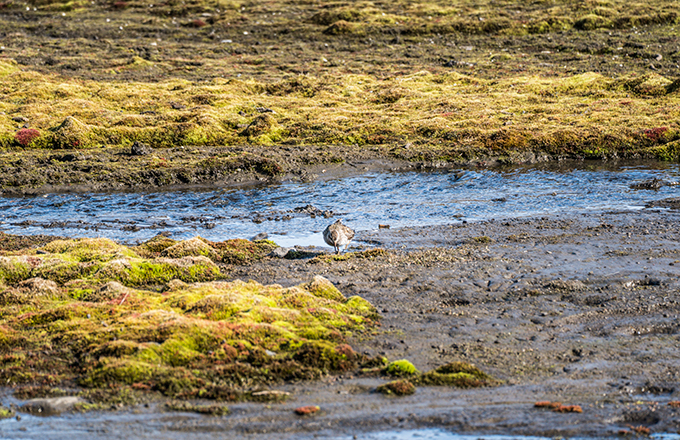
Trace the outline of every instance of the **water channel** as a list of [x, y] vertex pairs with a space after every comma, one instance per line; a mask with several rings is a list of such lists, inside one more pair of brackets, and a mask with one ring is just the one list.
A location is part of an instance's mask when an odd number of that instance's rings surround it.
[[324, 245], [319, 232], [337, 217], [358, 231], [376, 229], [380, 223], [392, 227], [436, 225], [475, 221], [608, 209], [627, 210], [642, 209], [647, 202], [676, 196], [680, 193], [679, 186], [662, 186], [657, 190], [633, 189], [634, 185], [656, 178], [671, 182], [680, 181], [680, 165], [651, 162], [605, 164], [598, 162], [593, 164], [581, 163], [567, 167], [552, 164], [513, 167], [500, 169], [466, 169], [429, 172], [372, 173], [339, 179], [321, 180], [308, 183], [284, 182], [276, 185], [191, 191], [166, 191], [141, 193], [49, 194], [34, 197], [0, 198], [0, 231], [18, 234], [47, 234], [71, 237], [105, 237], [130, 244], [146, 240], [162, 232], [176, 239], [185, 239], [198, 235], [214, 241], [236, 238], [250, 238], [259, 233], [265, 233], [281, 246], [306, 245]]

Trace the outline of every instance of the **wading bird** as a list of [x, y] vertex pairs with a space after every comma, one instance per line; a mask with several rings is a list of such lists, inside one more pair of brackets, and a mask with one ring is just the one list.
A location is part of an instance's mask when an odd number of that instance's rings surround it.
[[340, 253], [339, 247], [344, 245], [346, 251], [350, 241], [355, 236], [354, 230], [343, 224], [339, 218], [336, 222], [328, 226], [323, 232], [324, 241], [329, 245], [335, 247], [336, 254]]

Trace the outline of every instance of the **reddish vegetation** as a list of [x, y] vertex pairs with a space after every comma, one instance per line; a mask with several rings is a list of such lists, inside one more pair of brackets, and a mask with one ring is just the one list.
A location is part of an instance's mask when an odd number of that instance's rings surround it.
[[644, 130], [644, 134], [650, 139], [655, 142], [658, 142], [668, 130], [668, 127], [656, 127], [656, 128]]
[[670, 401], [669, 403], [668, 401], [668, 406], [670, 406], [674, 408], [680, 408], [680, 401]]
[[547, 408], [551, 409], [556, 412], [566, 413], [570, 412], [579, 413], [583, 413], [581, 406], [577, 405], [563, 405], [559, 402], [543, 401], [539, 401], [534, 404], [535, 407], [540, 408]]
[[20, 130], [15, 134], [15, 138], [18, 143], [24, 147], [26, 147], [35, 139], [40, 136], [39, 130], [35, 129], [27, 129], [25, 128]]
[[297, 415], [301, 415], [301, 416], [313, 414], [319, 411], [321, 407], [317, 406], [302, 406], [304, 407], [299, 407], [294, 410], [294, 411]]
[[651, 432], [650, 428], [641, 425], [639, 426], [626, 425], [630, 430], [623, 429], [619, 431], [619, 435], [628, 435], [634, 433], [641, 435], [649, 435]]
[[535, 407], [542, 408], [551, 408], [553, 409], [558, 408], [562, 406], [560, 402], [540, 401], [534, 404]]
[[571, 412], [576, 413], [582, 413], [583, 411], [580, 405], [561, 405], [558, 407], [552, 410], [556, 412], [567, 413]]

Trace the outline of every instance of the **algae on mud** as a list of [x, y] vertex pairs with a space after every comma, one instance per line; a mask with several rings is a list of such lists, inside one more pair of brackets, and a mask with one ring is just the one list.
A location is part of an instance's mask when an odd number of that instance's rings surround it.
[[[126, 247], [106, 239], [56, 240], [39, 247], [5, 250], [0, 257], [0, 378], [5, 385], [25, 387], [27, 395], [51, 394], [54, 388], [86, 387], [85, 395], [92, 400], [110, 401], [140, 390], [150, 390], [175, 398], [245, 399], [262, 388], [288, 380], [312, 379], [357, 368], [365, 359], [344, 342], [348, 335], [370, 331], [376, 323], [377, 313], [368, 302], [357, 296], [346, 298], [325, 278], [317, 276], [310, 282], [287, 288], [237, 280], [225, 281], [217, 263], [244, 261], [243, 248], [256, 256], [273, 247], [269, 242], [254, 242], [247, 246], [236, 247], [233, 242], [215, 243], [197, 238], [178, 243], [158, 238], [134, 248]], [[223, 409], [207, 408], [211, 413]]]

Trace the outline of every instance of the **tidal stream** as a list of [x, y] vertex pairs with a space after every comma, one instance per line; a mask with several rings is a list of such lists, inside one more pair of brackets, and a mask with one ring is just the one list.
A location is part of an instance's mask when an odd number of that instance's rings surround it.
[[281, 246], [306, 245], [324, 245], [319, 232], [338, 217], [358, 231], [377, 229], [379, 224], [394, 227], [452, 224], [459, 222], [512, 218], [606, 209], [625, 210], [642, 209], [647, 202], [677, 196], [680, 192], [680, 186], [665, 185], [656, 190], [632, 188], [652, 178], [674, 183], [680, 180], [679, 164], [653, 163], [571, 164], [569, 168], [557, 165], [533, 165], [498, 169], [452, 170], [437, 172], [380, 172], [339, 179], [318, 180], [310, 183], [286, 182], [275, 185], [239, 188], [132, 193], [48, 194], [34, 197], [0, 198], [0, 231], [17, 234], [47, 234], [71, 237], [105, 237], [129, 244], [144, 241], [162, 232], [176, 239], [184, 239], [198, 235], [214, 241], [236, 238], [250, 238], [260, 233], [265, 233]]

